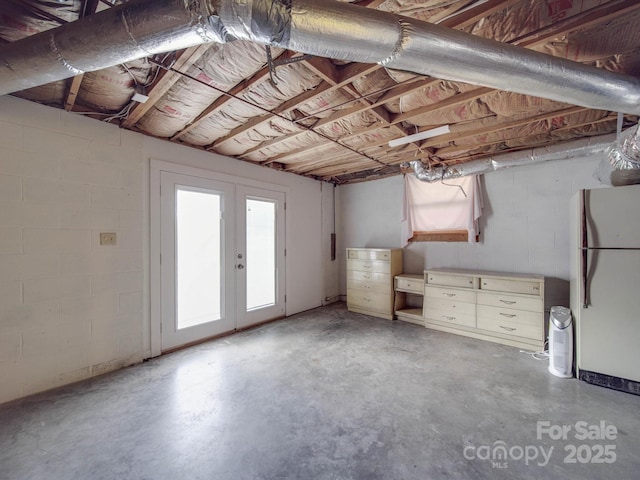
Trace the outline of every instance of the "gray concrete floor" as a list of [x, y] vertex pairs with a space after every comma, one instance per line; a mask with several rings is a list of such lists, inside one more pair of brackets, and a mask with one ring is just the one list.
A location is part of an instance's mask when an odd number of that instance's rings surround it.
[[[101, 377], [0, 406], [0, 480], [55, 479], [398, 479], [637, 478], [640, 465], [640, 397], [555, 377], [546, 372], [547, 362], [536, 360], [514, 348], [437, 332], [402, 322], [392, 322], [347, 312], [343, 303], [305, 313], [175, 353]], [[564, 424], [570, 427], [565, 439], [551, 439], [545, 430], [538, 439], [538, 422], [548, 422], [552, 434]], [[600, 438], [582, 440], [582, 426]], [[602, 420], [609, 426], [608, 439], [598, 433]], [[506, 450], [506, 458], [492, 458]]]

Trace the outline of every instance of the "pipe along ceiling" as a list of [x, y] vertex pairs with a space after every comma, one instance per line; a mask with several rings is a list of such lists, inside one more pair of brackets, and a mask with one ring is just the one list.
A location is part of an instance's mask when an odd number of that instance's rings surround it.
[[426, 22], [385, 12], [330, 0], [134, 0], [117, 7], [0, 47], [0, 94], [6, 94], [73, 76], [84, 72], [98, 70], [147, 56], [208, 42], [222, 42], [243, 39], [323, 57], [366, 63], [376, 63], [395, 69], [545, 98], [591, 108], [640, 115], [640, 79], [487, 39]]

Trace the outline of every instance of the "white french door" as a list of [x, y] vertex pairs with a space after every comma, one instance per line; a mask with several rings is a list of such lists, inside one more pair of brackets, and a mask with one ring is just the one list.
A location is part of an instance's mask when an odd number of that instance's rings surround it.
[[238, 185], [236, 192], [238, 202], [237, 225], [237, 287], [238, 327], [240, 328], [284, 315], [285, 294], [284, 273], [285, 252], [283, 247], [284, 231], [284, 193]]
[[285, 246], [284, 192], [244, 185], [237, 183], [167, 171], [158, 171], [159, 215], [152, 215], [152, 235], [159, 234], [159, 268], [158, 303], [160, 322], [160, 351], [165, 351], [217, 335], [283, 316], [285, 312], [285, 280], [284, 276]]

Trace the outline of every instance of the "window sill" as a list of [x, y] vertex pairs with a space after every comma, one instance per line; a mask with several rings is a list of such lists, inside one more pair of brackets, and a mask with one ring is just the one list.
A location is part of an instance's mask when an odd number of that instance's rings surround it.
[[[468, 242], [468, 230], [444, 230], [442, 231], [414, 231], [412, 236], [409, 240], [409, 242]], [[476, 241], [479, 241], [479, 236], [476, 236]]]

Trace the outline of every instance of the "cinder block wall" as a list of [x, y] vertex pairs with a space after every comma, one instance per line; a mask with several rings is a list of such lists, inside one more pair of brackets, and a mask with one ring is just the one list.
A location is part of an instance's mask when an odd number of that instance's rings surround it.
[[[87, 120], [60, 110], [46, 108], [10, 97], [0, 97], [0, 402], [82, 379], [140, 361], [143, 355], [142, 327], [143, 255], [143, 214], [142, 209], [143, 137], [107, 124]], [[116, 232], [116, 246], [100, 246], [99, 232]]]

